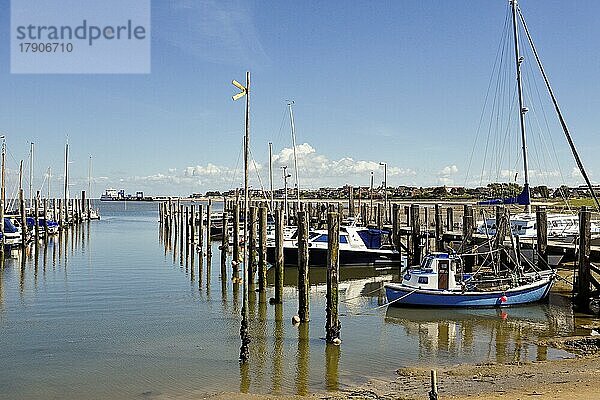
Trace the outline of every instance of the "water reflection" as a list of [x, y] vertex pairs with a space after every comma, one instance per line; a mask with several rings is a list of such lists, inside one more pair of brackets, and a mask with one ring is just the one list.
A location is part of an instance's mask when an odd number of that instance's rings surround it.
[[296, 374], [296, 393], [299, 395], [304, 395], [308, 394], [309, 367], [310, 361], [310, 334], [309, 336], [310, 324], [307, 322], [299, 324], [298, 329], [297, 361]]
[[326, 380], [326, 389], [329, 391], [337, 391], [339, 388], [339, 364], [341, 353], [341, 347], [336, 345], [330, 344], [326, 344], [325, 349], [326, 372], [325, 376]]
[[[536, 342], [547, 337], [571, 335], [575, 329], [575, 322], [572, 314], [559, 307], [545, 304], [504, 309], [470, 309], [438, 310], [389, 307], [385, 315], [385, 323], [402, 325], [408, 337], [418, 338], [418, 355], [421, 360], [434, 360], [438, 357], [460, 359], [476, 355], [483, 355], [485, 360], [499, 362], [511, 362], [547, 359], [547, 351], [543, 349], [538, 350]], [[533, 349], [536, 353], [530, 354]]]

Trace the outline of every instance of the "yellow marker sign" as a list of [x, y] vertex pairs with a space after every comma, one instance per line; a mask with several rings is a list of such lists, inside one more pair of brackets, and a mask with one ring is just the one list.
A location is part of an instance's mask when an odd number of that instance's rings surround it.
[[233, 96], [232, 97], [232, 98], [234, 101], [239, 99], [246, 95], [247, 93], [247, 89], [241, 84], [235, 80], [232, 80], [232, 84], [241, 90], [241, 92]]

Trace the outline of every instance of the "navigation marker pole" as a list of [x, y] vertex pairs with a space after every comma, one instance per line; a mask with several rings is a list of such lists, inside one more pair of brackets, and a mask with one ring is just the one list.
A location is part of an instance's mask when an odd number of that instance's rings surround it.
[[[239, 360], [241, 364], [245, 364], [249, 357], [249, 351], [248, 346], [250, 341], [248, 329], [248, 318], [247, 301], [248, 295], [247, 291], [248, 283], [248, 252], [247, 254], [248, 244], [247, 238], [248, 232], [248, 209], [249, 195], [248, 191], [249, 187], [248, 176], [249, 178], [248, 169], [249, 161], [250, 131], [249, 127], [250, 121], [250, 72], [246, 72], [246, 87], [235, 80], [232, 81], [232, 84], [242, 91], [231, 97], [234, 101], [246, 96], [245, 121], [244, 154], [244, 208], [243, 212], [244, 218], [244, 236], [243, 263], [243, 294], [242, 317], [240, 332], [241, 340], [240, 355]], [[238, 218], [237, 214], [234, 218]]]

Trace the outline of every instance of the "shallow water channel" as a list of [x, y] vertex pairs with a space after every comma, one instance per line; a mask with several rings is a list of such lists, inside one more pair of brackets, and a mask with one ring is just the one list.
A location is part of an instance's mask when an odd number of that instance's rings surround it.
[[569, 304], [552, 295], [550, 303], [502, 310], [436, 310], [377, 307], [386, 303], [382, 283], [393, 278], [394, 271], [369, 268], [342, 268], [340, 287], [341, 336], [343, 343], [338, 347], [325, 344], [325, 269], [313, 269], [310, 274], [310, 323], [293, 327], [290, 319], [297, 311], [296, 269], [285, 269], [284, 305], [268, 305], [268, 298], [273, 296], [273, 273], [269, 272], [269, 286], [265, 294], [251, 292], [249, 306], [251, 344], [249, 363], [241, 367], [238, 362], [242, 285], [232, 283], [230, 266], [226, 277], [221, 278], [218, 243], [214, 241], [212, 263], [199, 274], [197, 257], [193, 275], [191, 265], [181, 265], [178, 248], [165, 249], [159, 237], [157, 204], [153, 203], [100, 203], [102, 220], [83, 224], [22, 255], [16, 251], [0, 271], [0, 398], [14, 399], [174, 398], [219, 391], [296, 394], [339, 389], [362, 382], [371, 377], [393, 377], [395, 369], [408, 366], [432, 366], [476, 362], [539, 360], [571, 356], [564, 351], [536, 345], [538, 339], [575, 333], [575, 319]]

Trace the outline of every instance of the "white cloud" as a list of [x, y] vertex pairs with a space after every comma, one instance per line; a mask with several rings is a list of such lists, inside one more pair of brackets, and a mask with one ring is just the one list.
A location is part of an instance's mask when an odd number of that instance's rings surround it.
[[[132, 190], [142, 190], [154, 194], [171, 193], [205, 192], [209, 190], [222, 190], [241, 187], [243, 180], [243, 170], [240, 165], [236, 168], [210, 163], [202, 165], [188, 166], [181, 168], [169, 168], [167, 171], [145, 176], [137, 176], [121, 179], [120, 185], [130, 186]], [[299, 179], [301, 188], [315, 188], [325, 186], [340, 186], [347, 184], [368, 186], [370, 182], [370, 173], [374, 171], [375, 185], [379, 185], [383, 178], [383, 167], [377, 161], [358, 160], [348, 157], [333, 160], [322, 154], [318, 153], [308, 142], [296, 146], [296, 152], [298, 159]], [[274, 188], [283, 186], [281, 171], [281, 167], [288, 166], [288, 172], [294, 176], [293, 168], [294, 164], [293, 148], [284, 148], [273, 156]], [[388, 165], [387, 170], [388, 185], [411, 184], [416, 174], [414, 170], [393, 165]], [[257, 172], [261, 174], [262, 186], [268, 186], [268, 164], [250, 161], [250, 183], [252, 187], [259, 188], [260, 184]], [[296, 184], [293, 177], [288, 182], [291, 188]]]
[[444, 167], [439, 173], [439, 175], [453, 175], [457, 173], [458, 173], [458, 167], [455, 165], [451, 165]]
[[444, 185], [453, 185], [454, 181], [453, 176], [457, 174], [459, 170], [457, 166], [453, 164], [454, 165], [449, 165], [444, 167], [443, 169], [438, 172], [438, 183]]

